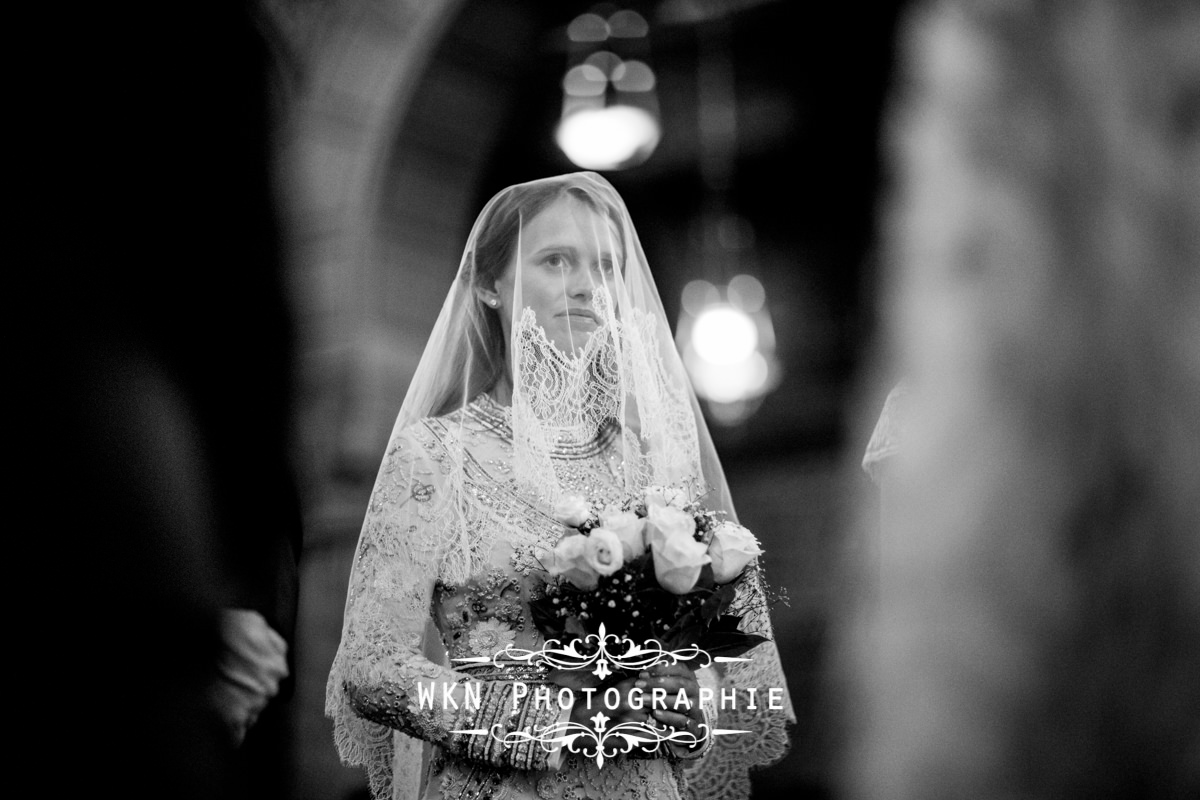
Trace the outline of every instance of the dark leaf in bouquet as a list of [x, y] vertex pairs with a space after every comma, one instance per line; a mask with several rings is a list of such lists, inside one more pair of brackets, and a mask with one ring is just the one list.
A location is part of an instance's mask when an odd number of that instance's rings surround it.
[[732, 603], [736, 595], [737, 587], [736, 582], [718, 585], [710, 597], [710, 602], [713, 604], [712, 609], [707, 612], [711, 615], [710, 618], [720, 617], [726, 611]]
[[732, 615], [723, 615], [714, 622], [709, 628], [710, 633], [723, 633], [740, 632], [739, 626], [742, 618]]
[[710, 656], [739, 657], [758, 645], [771, 640], [756, 634], [748, 634], [740, 632], [731, 634], [725, 633], [713, 635], [711, 639], [706, 637], [703, 648]]
[[716, 586], [714, 574], [711, 564], [704, 564], [701, 568], [695, 587], [697, 589], [711, 589]]
[[658, 637], [664, 648], [668, 650], [676, 650], [693, 646], [699, 647], [705, 634], [704, 626], [696, 612], [687, 612], [677, 619], [668, 630]]
[[726, 615], [719, 618], [707, 631], [701, 646], [710, 655], [719, 655], [729, 657], [738, 657], [759, 644], [769, 641], [766, 637], [743, 632], [738, 629], [740, 618], [730, 615]]
[[699, 615], [706, 624], [711, 624], [719, 618], [731, 602], [733, 595], [732, 589], [728, 585], [716, 586], [709, 594], [707, 594], [699, 609]]
[[[681, 616], [673, 623], [668, 631], [664, 634], [664, 638], [670, 638], [675, 641], [681, 633], [699, 632], [702, 628], [699, 617], [695, 612], [689, 611]], [[696, 642], [690, 642], [687, 644], [693, 644]]]
[[534, 623], [545, 639], [561, 639], [564, 632], [564, 619], [556, 615], [557, 608], [550, 604], [547, 597], [541, 600], [530, 604], [531, 616]]
[[586, 637], [589, 633], [580, 619], [574, 616], [569, 616], [565, 619], [564, 630], [564, 634], [574, 637]]
[[622, 568], [623, 571], [637, 575], [643, 573], [648, 565], [651, 563], [651, 558], [650, 551], [649, 551], [628, 561]]

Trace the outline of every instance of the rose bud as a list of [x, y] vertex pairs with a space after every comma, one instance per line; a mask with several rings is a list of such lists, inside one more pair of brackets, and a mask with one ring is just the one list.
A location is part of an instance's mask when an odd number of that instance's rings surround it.
[[624, 562], [622, 541], [616, 534], [603, 528], [595, 528], [585, 539], [584, 545], [586, 562], [589, 567], [601, 576], [610, 575], [620, 569]]
[[651, 506], [648, 510], [647, 540], [651, 543], [665, 539], [680, 537], [691, 541], [696, 529], [695, 519], [689, 514], [671, 506]]
[[565, 525], [577, 527], [586, 521], [590, 516], [592, 512], [590, 504], [582, 497], [577, 495], [564, 495], [555, 505], [553, 512], [554, 518]]
[[713, 578], [718, 583], [727, 583], [735, 579], [752, 560], [763, 553], [754, 535], [746, 528], [738, 524], [726, 521], [721, 523], [714, 531], [708, 550], [712, 560]]
[[620, 540], [624, 548], [624, 558], [626, 562], [644, 554], [647, 550], [646, 531], [646, 520], [631, 511], [610, 510], [601, 513], [599, 519], [601, 527], [614, 533]]
[[585, 542], [588, 538], [581, 535], [567, 535], [562, 538], [552, 551], [551, 563], [548, 570], [551, 575], [563, 577], [578, 588], [588, 590], [595, 588], [598, 582], [598, 575], [588, 564]]
[[711, 561], [704, 544], [696, 541], [690, 536], [676, 535], [653, 540], [651, 545], [656, 577], [660, 585], [665, 589], [675, 594], [686, 594], [694, 588], [702, 567]]

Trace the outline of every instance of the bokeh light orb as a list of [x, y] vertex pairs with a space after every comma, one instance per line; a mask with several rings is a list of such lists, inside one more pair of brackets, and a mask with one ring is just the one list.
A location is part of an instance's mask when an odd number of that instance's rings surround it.
[[716, 365], [731, 365], [747, 361], [755, 352], [758, 344], [758, 332], [754, 321], [747, 313], [728, 305], [717, 305], [706, 308], [697, 316], [692, 329], [692, 345], [700, 359]]
[[646, 110], [628, 105], [612, 105], [601, 108], [585, 108], [569, 114], [560, 121], [556, 134], [556, 140], [560, 148], [570, 161], [583, 169], [614, 170], [637, 165], [649, 157], [657, 145], [661, 135], [658, 120]]
[[694, 317], [699, 316], [708, 306], [720, 303], [720, 296], [718, 288], [707, 281], [700, 279], [695, 279], [686, 284], [682, 293], [682, 303], [684, 310]]
[[732, 278], [728, 285], [729, 301], [739, 308], [749, 313], [754, 313], [761, 309], [765, 302], [765, 290], [760, 281], [751, 275], [741, 274]]
[[758, 352], [753, 352], [746, 360], [724, 365], [714, 364], [704, 359], [694, 358], [686, 359], [690, 375], [697, 393], [712, 401], [720, 403], [731, 403], [759, 395], [768, 386], [769, 376], [769, 366], [765, 358]]

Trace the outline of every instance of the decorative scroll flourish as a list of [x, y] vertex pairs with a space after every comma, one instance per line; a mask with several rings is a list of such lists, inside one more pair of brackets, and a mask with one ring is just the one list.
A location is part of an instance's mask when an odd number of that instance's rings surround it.
[[589, 719], [595, 727], [573, 722], [559, 722], [543, 728], [508, 731], [500, 723], [488, 729], [457, 730], [452, 733], [489, 736], [509, 747], [525, 742], [535, 742], [549, 753], [561, 746], [572, 752], [594, 759], [598, 767], [603, 767], [604, 761], [621, 754], [628, 754], [636, 748], [644, 755], [649, 756], [657, 752], [663, 743], [668, 742], [694, 747], [703, 743], [710, 737], [750, 732], [743, 730], [710, 729], [707, 724], [701, 723], [699, 736], [688, 731], [656, 726], [645, 722], [622, 722], [610, 728], [606, 726], [610, 718], [601, 711]]
[[[619, 636], [608, 632], [602, 622], [597, 633], [588, 634], [565, 645], [558, 639], [548, 639], [540, 650], [526, 650], [509, 645], [490, 658], [485, 656], [459, 658], [454, 661], [480, 664], [490, 662], [499, 667], [512, 662], [521, 662], [550, 668], [577, 671], [594, 666], [591, 673], [603, 680], [615, 670], [640, 671], [661, 663], [672, 664], [687, 661], [696, 661], [698, 668], [707, 666], [714, 660], [708, 653], [694, 645], [672, 650], [665, 649], [657, 639], [649, 639], [639, 644], [627, 636]], [[718, 657], [718, 661], [735, 660]]]
[[[490, 657], [484, 656], [456, 658], [455, 661], [478, 665], [490, 663], [502, 669], [518, 663], [551, 670], [581, 671], [591, 668], [591, 673], [603, 681], [616, 670], [641, 671], [662, 663], [673, 664], [688, 661], [703, 667], [713, 662], [745, 661], [749, 659], [729, 657], [713, 657], [695, 645], [673, 650], [664, 649], [659, 640], [651, 639], [639, 644], [630, 638], [609, 633], [602, 622], [597, 633], [582, 636], [566, 645], [556, 639], [547, 640], [540, 650], [529, 650], [508, 645]], [[691, 748], [703, 744], [711, 737], [751, 732], [737, 729], [711, 729], [707, 723], [699, 723], [700, 735], [645, 721], [623, 722], [608, 728], [609, 716], [600, 711], [590, 718], [593, 727], [565, 720], [545, 727], [510, 730], [498, 723], [489, 728], [454, 730], [458, 734], [490, 736], [508, 748], [523, 742], [534, 742], [550, 753], [560, 747], [595, 760], [598, 767], [602, 767], [606, 759], [638, 750], [640, 755], [648, 757], [659, 751], [663, 743], [681, 744]]]

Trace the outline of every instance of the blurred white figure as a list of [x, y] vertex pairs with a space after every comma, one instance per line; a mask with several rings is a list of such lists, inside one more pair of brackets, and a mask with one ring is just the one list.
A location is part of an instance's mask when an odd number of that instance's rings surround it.
[[1200, 403], [1200, 119], [1200, 7], [1189, 2], [1005, 4], [958, 0], [914, 6], [904, 43], [909, 75], [897, 82], [894, 143], [902, 180], [890, 241], [898, 288], [886, 310], [910, 393], [888, 404], [865, 464], [885, 481], [878, 589], [860, 624], [848, 628], [855, 701], [845, 783], [854, 798], [1192, 798], [1200, 796]]

